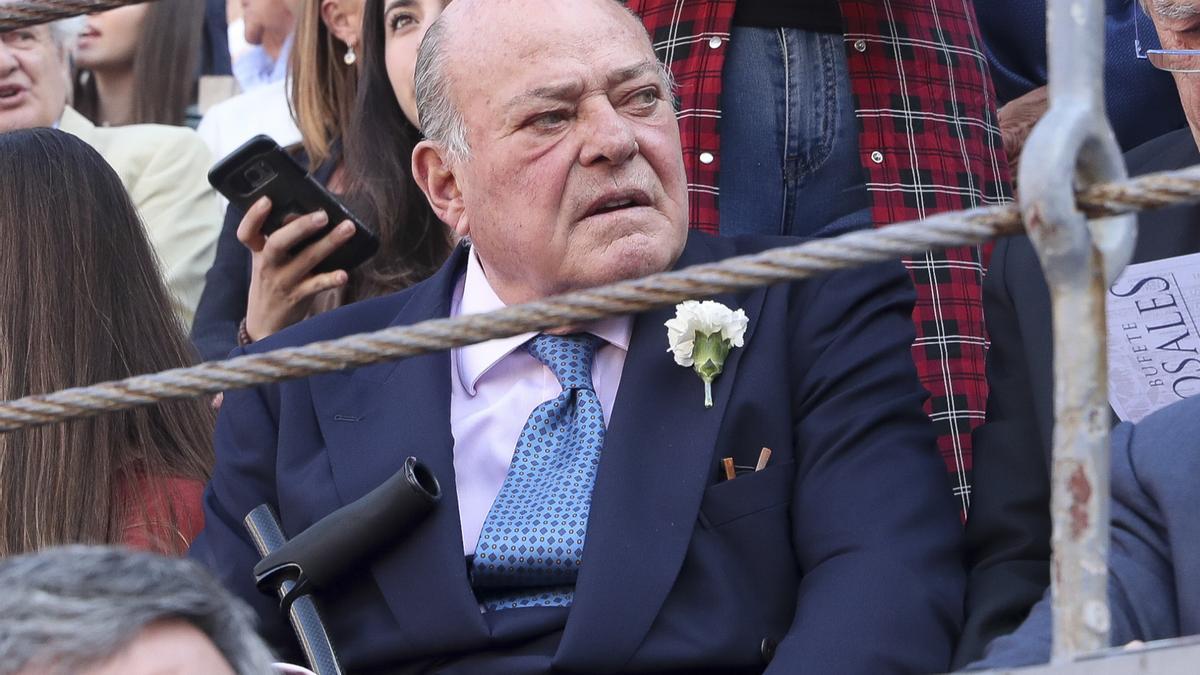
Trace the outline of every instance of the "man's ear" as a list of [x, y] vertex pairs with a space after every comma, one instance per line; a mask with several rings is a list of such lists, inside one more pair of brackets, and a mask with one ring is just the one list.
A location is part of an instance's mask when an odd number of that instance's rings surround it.
[[458, 180], [453, 168], [446, 160], [440, 147], [432, 141], [422, 140], [415, 148], [412, 155], [412, 172], [414, 180], [424, 193], [435, 214], [454, 231], [459, 238], [470, 235], [463, 199]]

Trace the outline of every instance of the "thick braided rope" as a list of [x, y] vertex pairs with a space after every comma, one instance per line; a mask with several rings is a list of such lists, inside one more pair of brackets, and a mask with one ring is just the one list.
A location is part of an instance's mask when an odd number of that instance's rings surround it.
[[126, 5], [139, 4], [150, 0], [20, 0], [16, 2], [0, 2], [0, 32], [54, 21], [79, 15], [103, 11]]
[[[142, 406], [163, 400], [185, 398], [329, 372], [617, 315], [634, 313], [725, 292], [742, 290], [918, 254], [932, 249], [981, 244], [993, 238], [1021, 233], [1024, 228], [1016, 205], [1006, 205], [941, 214], [926, 219], [768, 250], [755, 254], [552, 297], [487, 313], [434, 320], [215, 362], [0, 403], [0, 432]], [[1200, 200], [1200, 170], [1200, 166], [1090, 188], [1078, 196], [1082, 211], [1095, 217]]]

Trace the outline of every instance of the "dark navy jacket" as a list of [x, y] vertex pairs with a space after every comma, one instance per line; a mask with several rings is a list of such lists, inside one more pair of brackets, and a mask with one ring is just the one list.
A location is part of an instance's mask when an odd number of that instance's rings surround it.
[[[901, 266], [888, 264], [714, 298], [749, 315], [745, 346], [733, 350], [714, 387], [715, 407], [705, 410], [700, 379], [668, 354], [664, 323], [675, 312], [671, 307], [637, 316], [598, 470], [574, 606], [481, 613], [469, 583], [456, 504], [450, 419], [451, 354], [445, 352], [226, 394], [216, 434], [217, 465], [205, 498], [206, 527], [190, 551], [259, 612], [274, 642], [286, 645], [290, 632], [270, 599], [255, 592], [250, 573], [258, 557], [240, 521], [262, 502], [274, 506], [289, 537], [377, 486], [413, 455], [423, 460], [440, 479], [445, 496], [429, 520], [363, 571], [321, 597], [333, 641], [350, 672], [394, 671], [410, 667], [450, 673], [645, 672], [914, 673], [946, 670], [961, 621], [963, 582], [959, 523], [911, 357], [913, 291]], [[403, 292], [346, 306], [299, 324], [248, 348], [253, 352], [447, 316], [454, 286], [466, 263], [461, 246], [437, 275]], [[710, 262], [779, 242], [775, 240], [718, 239], [692, 233], [678, 266]], [[752, 465], [764, 445], [775, 450], [767, 469], [719, 482], [721, 458]]]

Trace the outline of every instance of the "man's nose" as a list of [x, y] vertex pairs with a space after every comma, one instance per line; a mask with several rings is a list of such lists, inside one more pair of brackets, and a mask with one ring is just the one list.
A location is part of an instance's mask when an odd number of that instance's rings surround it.
[[605, 100], [594, 105], [587, 113], [583, 131], [585, 135], [581, 151], [581, 163], [586, 166], [600, 162], [605, 162], [618, 165], [630, 161], [639, 151], [633, 127], [630, 121], [615, 110], [609, 101]]
[[16, 70], [19, 66], [16, 56], [8, 44], [0, 34], [0, 76], [5, 76], [10, 74]]

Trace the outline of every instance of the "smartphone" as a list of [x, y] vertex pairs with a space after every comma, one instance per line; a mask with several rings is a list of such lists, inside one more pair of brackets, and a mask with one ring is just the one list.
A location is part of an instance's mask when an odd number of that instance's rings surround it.
[[293, 217], [323, 210], [328, 216], [328, 224], [310, 237], [298, 243], [289, 252], [294, 255], [327, 234], [340, 223], [349, 219], [355, 228], [354, 236], [314, 267], [315, 274], [339, 269], [349, 271], [374, 255], [379, 247], [378, 239], [341, 202], [310, 175], [270, 137], [258, 134], [212, 167], [208, 174], [209, 183], [233, 204], [246, 211], [263, 196], [270, 198], [273, 206], [261, 230], [268, 235], [281, 227]]

